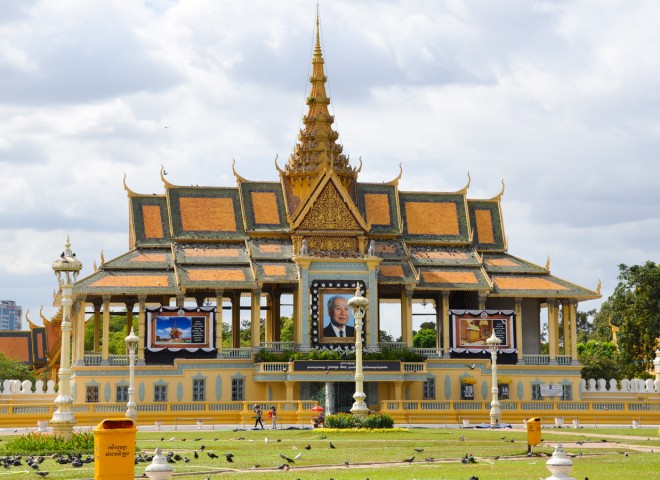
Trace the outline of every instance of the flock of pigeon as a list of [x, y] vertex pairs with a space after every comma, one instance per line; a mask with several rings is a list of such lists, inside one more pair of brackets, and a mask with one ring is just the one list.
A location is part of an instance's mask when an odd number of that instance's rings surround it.
[[[0, 462], [5, 469], [10, 469], [13, 467], [23, 468], [27, 466], [34, 470], [36, 474], [42, 477], [48, 476], [50, 472], [39, 469], [46, 458], [44, 455], [34, 456], [11, 455], [11, 456], [0, 457]], [[57, 453], [50, 456], [57, 464], [64, 465], [70, 465], [75, 468], [79, 468], [87, 464], [93, 463], [93, 458], [90, 454], [83, 458], [83, 454], [70, 454], [66, 455]]]

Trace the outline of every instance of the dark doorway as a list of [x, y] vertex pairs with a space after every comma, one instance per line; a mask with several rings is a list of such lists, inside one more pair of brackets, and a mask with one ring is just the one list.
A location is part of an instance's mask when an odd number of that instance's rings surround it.
[[349, 382], [337, 382], [335, 385], [335, 413], [349, 413], [354, 401], [353, 395], [355, 392], [355, 383]]

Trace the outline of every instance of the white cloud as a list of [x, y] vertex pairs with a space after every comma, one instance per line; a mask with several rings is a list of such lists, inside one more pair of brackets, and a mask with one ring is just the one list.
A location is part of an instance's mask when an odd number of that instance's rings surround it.
[[[660, 42], [660, 6], [655, 2], [594, 1], [574, 2], [409, 1], [361, 2], [338, 1], [321, 5], [322, 38], [337, 130], [352, 163], [363, 157], [362, 181], [390, 181], [404, 164], [403, 190], [453, 191], [463, 187], [471, 173], [470, 197], [487, 198], [498, 193], [504, 178], [503, 212], [511, 253], [541, 265], [550, 254], [554, 275], [593, 288], [600, 277], [605, 296], [616, 286], [617, 265], [657, 260], [660, 198], [655, 182], [660, 173], [655, 153], [660, 150], [660, 59], [648, 50]], [[67, 0], [55, 3], [43, 1], [3, 10], [0, 26], [0, 162], [2, 168], [0, 282], [3, 296], [33, 310], [50, 303], [55, 283], [50, 267], [68, 233], [88, 275], [102, 248], [107, 260], [127, 251], [127, 200], [121, 183], [125, 172], [130, 189], [143, 193], [161, 193], [160, 164], [166, 165], [171, 183], [233, 186], [232, 158], [242, 176], [256, 180], [277, 180], [272, 161], [277, 153], [281, 167], [292, 152], [303, 111], [313, 38], [314, 3], [258, 1], [154, 0], [143, 2]]]

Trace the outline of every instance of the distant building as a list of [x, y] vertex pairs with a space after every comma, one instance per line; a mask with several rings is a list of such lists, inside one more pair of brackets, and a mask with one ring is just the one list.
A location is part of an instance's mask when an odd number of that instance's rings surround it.
[[14, 331], [21, 330], [22, 307], [17, 305], [15, 301], [9, 300], [0, 300], [0, 331]]

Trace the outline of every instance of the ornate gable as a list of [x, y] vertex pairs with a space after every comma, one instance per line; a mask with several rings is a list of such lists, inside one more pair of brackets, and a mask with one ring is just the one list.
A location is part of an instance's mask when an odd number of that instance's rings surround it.
[[293, 225], [293, 229], [297, 230], [312, 231], [363, 232], [369, 229], [350, 198], [333, 172], [328, 171], [319, 183]]

